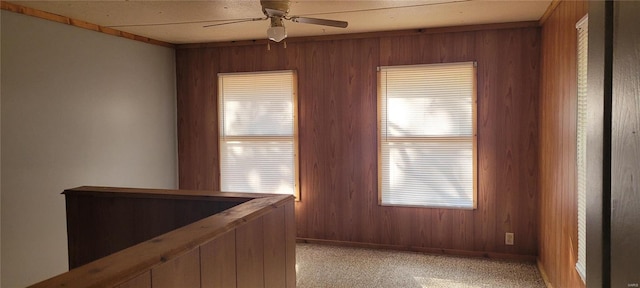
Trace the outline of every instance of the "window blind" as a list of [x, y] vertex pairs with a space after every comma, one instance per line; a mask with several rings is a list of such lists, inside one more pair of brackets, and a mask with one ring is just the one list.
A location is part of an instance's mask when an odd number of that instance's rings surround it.
[[577, 134], [576, 149], [577, 153], [576, 157], [578, 206], [578, 259], [576, 265], [576, 269], [584, 282], [586, 279], [586, 143], [587, 139], [586, 135], [587, 107], [587, 74], [588, 52], [588, 16], [586, 16], [576, 24], [578, 38], [577, 42]]
[[385, 205], [416, 206], [475, 209], [475, 126], [475, 63], [471, 62], [458, 63], [381, 67], [379, 73], [379, 146], [380, 204]]
[[231, 192], [280, 193], [297, 195], [297, 175], [296, 102], [296, 79], [294, 71], [275, 71], [255, 73], [219, 73], [219, 130], [220, 176], [221, 190]]

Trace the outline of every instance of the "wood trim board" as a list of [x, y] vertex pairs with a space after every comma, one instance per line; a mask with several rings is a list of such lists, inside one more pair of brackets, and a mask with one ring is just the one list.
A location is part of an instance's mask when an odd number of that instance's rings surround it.
[[69, 25], [106, 34], [114, 36], [126, 38], [132, 40], [165, 47], [172, 48], [176, 47], [174, 44], [146, 37], [95, 24], [81, 20], [68, 17], [32, 8], [9, 2], [1, 1], [0, 4], [0, 9], [38, 18], [51, 21]]

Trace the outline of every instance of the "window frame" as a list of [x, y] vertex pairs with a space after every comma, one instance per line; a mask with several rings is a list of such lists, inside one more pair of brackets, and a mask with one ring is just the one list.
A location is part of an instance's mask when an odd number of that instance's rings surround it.
[[[478, 195], [478, 181], [477, 124], [477, 83], [478, 79], [477, 72], [477, 61], [465, 61], [461, 62], [449, 62], [425, 64], [404, 65], [380, 66], [377, 69], [377, 147], [378, 185], [378, 205], [382, 206], [435, 209], [472, 210], [477, 209]], [[437, 66], [455, 65], [469, 63], [473, 66], [472, 93], [471, 97], [472, 109], [472, 131], [470, 136], [445, 137], [429, 136], [407, 137], [391, 137], [404, 142], [419, 142], [426, 143], [430, 142], [455, 141], [472, 141], [472, 199], [472, 207], [432, 205], [421, 205], [391, 204], [383, 203], [383, 179], [382, 150], [383, 142], [391, 142], [382, 138], [389, 139], [389, 136], [383, 137], [382, 132], [382, 114], [383, 114], [381, 102], [387, 96], [381, 91], [382, 81], [382, 70], [390, 68], [416, 67], [425, 66], [432, 67]], [[420, 141], [422, 139], [427, 141]]]
[[[223, 142], [228, 141], [263, 142], [265, 141], [272, 142], [287, 142], [291, 141], [293, 146], [293, 170], [294, 168], [293, 195], [296, 201], [300, 201], [301, 197], [300, 195], [299, 146], [298, 115], [299, 111], [298, 98], [298, 76], [296, 70], [270, 70], [268, 71], [237, 72], [217, 73], [218, 87], [217, 103], [218, 123], [218, 157], [219, 167], [218, 171], [219, 187], [221, 191], [223, 177], [222, 179], [223, 168], [221, 164], [222, 160], [221, 148]], [[275, 136], [271, 135], [265, 136], [252, 135], [248, 136], [227, 136], [224, 130], [225, 121], [224, 120], [225, 115], [224, 102], [225, 100], [223, 90], [222, 77], [229, 75], [253, 75], [282, 74], [290, 74], [292, 82], [292, 105], [293, 109], [292, 113], [293, 129], [291, 136]]]

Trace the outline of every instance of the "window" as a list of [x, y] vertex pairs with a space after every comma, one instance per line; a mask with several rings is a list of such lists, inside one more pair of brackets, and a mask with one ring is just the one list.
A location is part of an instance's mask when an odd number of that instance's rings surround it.
[[221, 191], [232, 192], [281, 193], [298, 195], [297, 126], [297, 116], [296, 75], [294, 71], [274, 71], [257, 73], [232, 73], [218, 74], [219, 82], [219, 142]]
[[578, 208], [578, 259], [576, 265], [576, 269], [584, 282], [586, 279], [586, 183], [586, 144], [587, 96], [587, 73], [588, 51], [588, 16], [586, 16], [578, 22], [576, 26], [578, 34], [577, 45], [577, 134], [576, 149], [577, 153], [576, 157]]
[[476, 92], [476, 71], [474, 62], [384, 67], [379, 68], [378, 106], [379, 110], [379, 201], [381, 205], [412, 206], [475, 209], [476, 205]]

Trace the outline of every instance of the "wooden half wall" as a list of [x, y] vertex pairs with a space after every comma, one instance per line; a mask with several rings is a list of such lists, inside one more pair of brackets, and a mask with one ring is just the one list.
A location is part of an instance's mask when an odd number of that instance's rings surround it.
[[212, 197], [210, 192], [197, 194], [192, 192], [188, 195], [166, 195], [167, 190], [114, 188], [88, 187], [65, 190], [68, 247], [69, 261], [69, 268], [73, 269], [116, 252], [213, 215], [250, 200], [250, 198], [228, 197]]
[[[68, 224], [70, 242], [69, 259], [87, 260], [86, 250], [108, 251], [113, 248], [111, 242], [124, 243], [132, 246], [104, 257], [96, 258], [65, 273], [36, 284], [31, 287], [192, 287], [235, 287], [239, 288], [270, 287], [296, 287], [295, 254], [295, 232], [294, 197], [290, 195], [227, 193], [207, 191], [163, 190], [96, 187], [83, 187], [65, 191], [67, 199], [73, 198], [70, 214], [84, 219], [73, 218]], [[140, 243], [131, 243], [140, 237], [131, 227], [155, 233], [177, 223], [170, 219], [182, 219], [215, 210], [219, 213], [207, 217]], [[199, 212], [185, 212], [185, 206]], [[220, 212], [218, 208], [233, 206]], [[112, 236], [101, 233], [103, 228]], [[99, 237], [106, 237], [110, 241], [102, 241]], [[166, 222], [159, 226], [154, 222]], [[90, 229], [88, 222], [96, 227]], [[148, 229], [139, 226], [148, 224]], [[93, 207], [100, 213], [93, 213]], [[137, 200], [134, 204], [127, 200]]]
[[576, 24], [587, 12], [588, 1], [561, 1], [543, 25], [542, 32], [541, 80], [540, 113], [540, 196], [539, 219], [540, 230], [539, 249], [539, 266], [546, 275], [549, 283], [554, 287], [585, 287], [575, 268], [578, 252], [576, 166], [576, 134], [577, 86], [576, 82], [577, 36]]
[[[540, 33], [537, 23], [528, 22], [452, 29], [421, 30], [354, 37], [288, 39], [287, 45], [271, 43], [270, 51], [265, 43], [238, 43], [180, 46], [177, 50], [177, 76], [179, 181], [181, 189], [219, 190], [219, 178], [217, 94], [217, 73], [260, 71], [292, 69], [298, 72], [299, 112], [299, 145], [301, 200], [295, 203], [297, 238], [327, 242], [444, 253], [470, 254], [480, 256], [516, 255], [531, 259], [536, 257], [538, 242], [538, 117]], [[478, 209], [470, 210], [385, 207], [378, 205], [376, 70], [378, 66], [455, 62], [478, 61]], [[515, 246], [506, 246], [504, 242], [506, 232], [515, 232]]]

